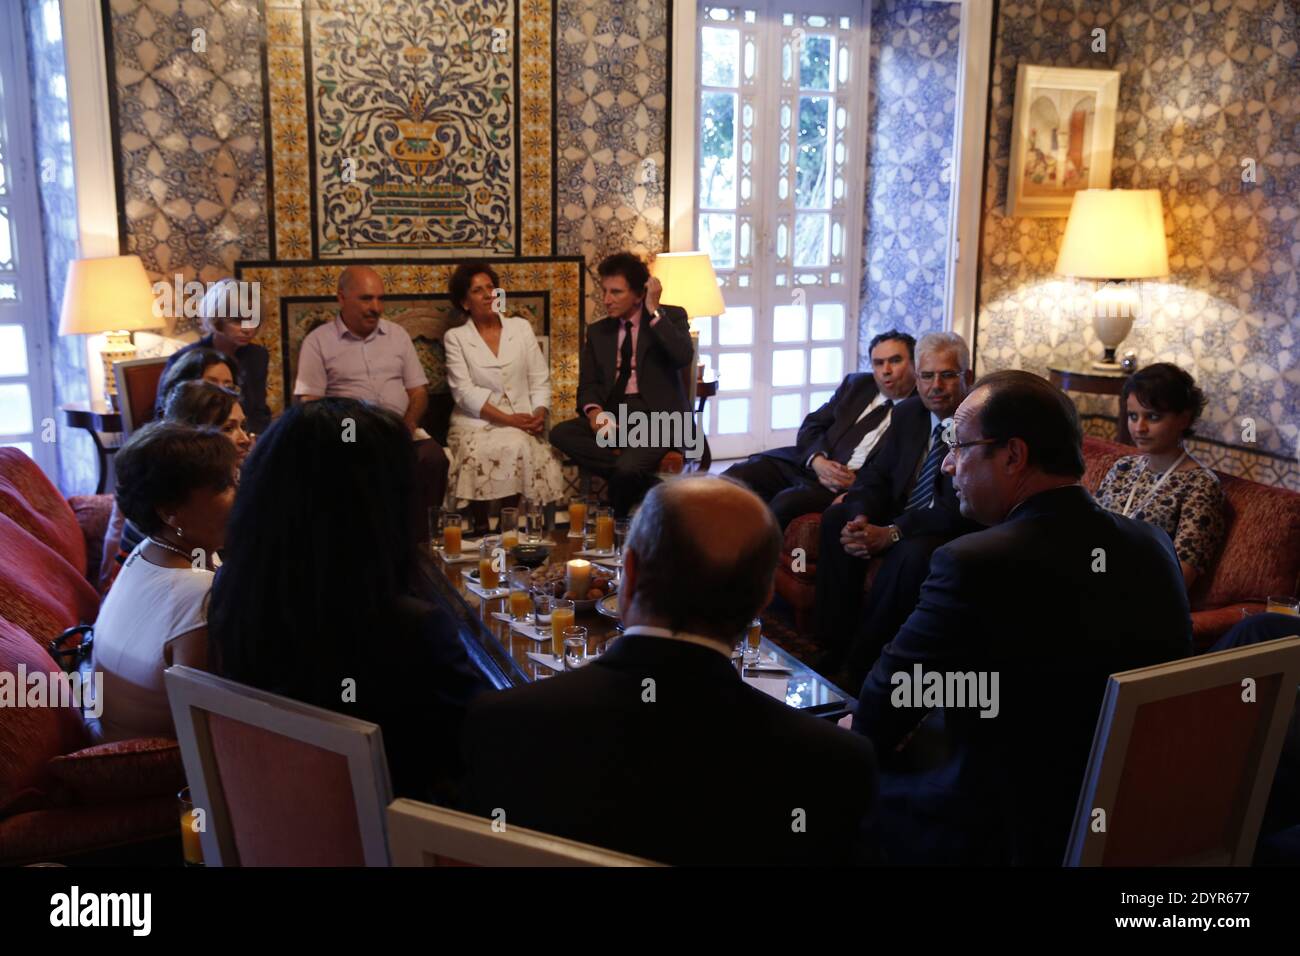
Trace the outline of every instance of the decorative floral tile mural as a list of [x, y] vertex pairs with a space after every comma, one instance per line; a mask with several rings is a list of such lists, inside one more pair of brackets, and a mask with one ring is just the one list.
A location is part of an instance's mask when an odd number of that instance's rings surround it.
[[947, 327], [944, 302], [960, 29], [960, 4], [910, 0], [876, 0], [872, 8], [868, 148], [864, 229], [864, 256], [859, 331], [859, 368], [869, 369], [869, 341], [877, 334], [893, 327], [917, 336]]
[[[1081, 367], [1101, 355], [1086, 309], [1090, 285], [1052, 275], [1066, 219], [1005, 218], [1004, 214], [1016, 67], [1020, 63], [1121, 70], [1113, 188], [1160, 188], [1165, 208], [1171, 276], [1142, 284], [1142, 313], [1122, 348], [1136, 350], [1140, 364], [1174, 361], [1191, 372], [1211, 399], [1199, 432], [1229, 447], [1216, 454], [1215, 467], [1300, 488], [1300, 470], [1294, 462], [1300, 447], [1300, 155], [1295, 144], [1300, 115], [1297, 45], [1300, 34], [1300, 8], [1287, 0], [1235, 0], [1231, 3], [1073, 0], [1051, 3], [1010, 0], [1001, 4], [993, 66], [977, 350], [979, 371], [1013, 366], [1043, 373], [1049, 365]], [[1110, 401], [1078, 396], [1081, 410], [1113, 414]], [[1106, 48], [1095, 50], [1094, 30], [1102, 30]]]

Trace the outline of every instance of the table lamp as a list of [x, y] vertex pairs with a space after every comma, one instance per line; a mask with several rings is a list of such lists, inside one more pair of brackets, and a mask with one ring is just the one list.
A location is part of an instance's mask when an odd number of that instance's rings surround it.
[[1138, 287], [1125, 281], [1169, 275], [1168, 257], [1161, 198], [1158, 190], [1087, 189], [1075, 192], [1055, 270], [1057, 274], [1103, 282], [1093, 295], [1093, 327], [1104, 348], [1104, 358], [1092, 364], [1096, 370], [1119, 372], [1115, 351], [1130, 332], [1139, 304]]
[[114, 362], [129, 360], [137, 351], [131, 339], [131, 332], [160, 327], [161, 323], [154, 317], [152, 285], [141, 260], [137, 255], [74, 260], [70, 265], [65, 286], [59, 330], [60, 335], [107, 333], [102, 353], [106, 399], [111, 407], [116, 407], [117, 389], [112, 367]]
[[[662, 302], [684, 308], [690, 320], [700, 317], [721, 315], [726, 308], [709, 255], [703, 251], [659, 253], [651, 266], [651, 274], [659, 279], [663, 287]], [[691, 333], [698, 354], [698, 331], [692, 327]]]

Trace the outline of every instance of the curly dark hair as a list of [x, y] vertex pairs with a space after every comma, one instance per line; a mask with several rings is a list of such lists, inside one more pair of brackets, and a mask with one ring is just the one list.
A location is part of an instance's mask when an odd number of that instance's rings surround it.
[[165, 420], [195, 426], [205, 426], [222, 427], [230, 416], [235, 404], [240, 401], [239, 393], [215, 384], [201, 380], [182, 381], [176, 385], [167, 399], [164, 416]]
[[495, 270], [486, 261], [467, 261], [458, 265], [450, 277], [448, 284], [448, 294], [453, 306], [462, 313], [468, 313], [463, 304], [467, 297], [474, 279], [478, 274], [486, 274], [491, 280], [494, 287], [500, 287], [500, 280]]
[[1144, 407], [1154, 411], [1176, 414], [1191, 411], [1191, 418], [1183, 437], [1190, 437], [1194, 432], [1193, 427], [1200, 417], [1207, 404], [1206, 396], [1189, 373], [1173, 363], [1162, 362], [1146, 366], [1129, 377], [1122, 388], [1121, 403], [1123, 414], [1127, 414], [1127, 404], [1130, 394], [1134, 395]]
[[602, 279], [620, 274], [626, 281], [631, 291], [638, 295], [644, 294], [650, 275], [649, 269], [639, 257], [632, 253], [624, 251], [613, 254], [602, 260], [597, 267], [597, 272]]
[[119, 508], [126, 518], [148, 536], [161, 532], [164, 524], [157, 511], [182, 504], [195, 490], [206, 489], [220, 493], [236, 483], [237, 453], [233, 443], [216, 428], [192, 426], [176, 422], [153, 422], [136, 431], [115, 455], [116, 499]]

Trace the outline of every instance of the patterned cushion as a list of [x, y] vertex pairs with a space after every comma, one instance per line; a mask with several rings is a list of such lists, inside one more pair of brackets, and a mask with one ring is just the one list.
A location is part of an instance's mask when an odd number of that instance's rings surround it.
[[0, 448], [0, 513], [8, 516], [38, 540], [52, 548], [83, 576], [86, 572], [87, 557], [85, 540], [72, 508], [41, 470], [26, 454], [14, 448]]
[[44, 648], [47, 642], [69, 627], [83, 623], [93, 623], [98, 613], [99, 596], [83, 576], [55, 551], [39, 541], [6, 515], [0, 514], [0, 617], [22, 629]]
[[1194, 610], [1217, 608], [1236, 603], [1264, 599], [1270, 595], [1294, 595], [1300, 587], [1300, 493], [1222, 474], [1218, 474], [1228, 506], [1227, 537], [1221, 554], [1207, 580], [1194, 588], [1192, 604]]
[[[54, 780], [48, 769], [51, 759], [84, 746], [90, 742], [79, 712], [75, 707], [6, 707], [0, 720], [0, 818], [23, 809], [32, 809], [53, 804]], [[16, 675], [21, 664], [27, 673], [61, 673], [54, 661], [19, 627], [0, 618], [0, 671]]]
[[185, 786], [185, 777], [177, 741], [169, 738], [149, 737], [99, 744], [52, 760], [48, 768], [55, 778], [68, 787], [82, 803], [90, 804], [157, 795], [176, 794]]
[[114, 508], [114, 496], [106, 495], [78, 495], [70, 497], [68, 501], [81, 528], [86, 547], [87, 557], [86, 578], [94, 585], [100, 576], [102, 555], [108, 531], [110, 516]]

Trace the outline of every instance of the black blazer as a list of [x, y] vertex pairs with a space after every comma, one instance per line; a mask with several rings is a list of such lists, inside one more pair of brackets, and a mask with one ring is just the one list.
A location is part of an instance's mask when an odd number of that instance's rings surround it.
[[[706, 647], [651, 636], [627, 635], [583, 670], [478, 699], [466, 720], [466, 744], [471, 812], [487, 817], [498, 807], [506, 812], [506, 822], [671, 864], [831, 864], [872, 860], [862, 827], [878, 791], [874, 758], [869, 742], [822, 720], [802, 714], [743, 683], [726, 657]], [[654, 680], [654, 701], [646, 701], [646, 680]], [[805, 832], [794, 832], [800, 818]]]
[[[796, 445], [759, 452], [760, 456], [777, 458], [803, 468], [814, 454], [821, 453], [829, 457], [836, 442], [857, 422], [863, 411], [878, 396], [879, 390], [873, 375], [869, 373], [849, 373], [829, 400], [806, 417], [797, 433]], [[871, 460], [883, 444], [883, 437], [873, 449], [867, 460]]]
[[[642, 312], [640, 329], [637, 336], [636, 369], [638, 392], [651, 411], [670, 411], [687, 412], [688, 400], [681, 371], [691, 363], [694, 353], [685, 310], [676, 306], [660, 304], [661, 320], [651, 327], [646, 313]], [[580, 363], [577, 408], [579, 417], [584, 417], [583, 408], [591, 403], [607, 408], [616, 383], [619, 321], [607, 318], [587, 327]]]
[[878, 447], [878, 451], [858, 473], [845, 498], [849, 518], [865, 514], [874, 525], [896, 525], [904, 536], [933, 535], [952, 537], [979, 529], [980, 525], [961, 516], [951, 477], [940, 472], [936, 497], [930, 508], [907, 511], [905, 507], [918, 475], [918, 469], [930, 445], [933, 427], [930, 413], [919, 396], [915, 395], [894, 406], [891, 425]]
[[1108, 675], [1187, 656], [1191, 649], [1190, 611], [1182, 576], [1169, 537], [1156, 527], [1106, 511], [1078, 484], [1039, 493], [1024, 501], [1002, 524], [956, 539], [935, 552], [916, 608], [882, 653], [863, 685], [853, 728], [869, 736], [882, 753], [892, 752], [925, 711], [892, 703], [891, 675], [934, 671], [998, 674], [998, 715], [984, 719], [974, 707], [946, 707], [941, 714], [953, 752], [940, 787], [931, 779], [915, 787], [913, 807], [926, 803], [951, 835], [950, 846], [981, 840], [991, 857], [967, 862], [1061, 865]]

